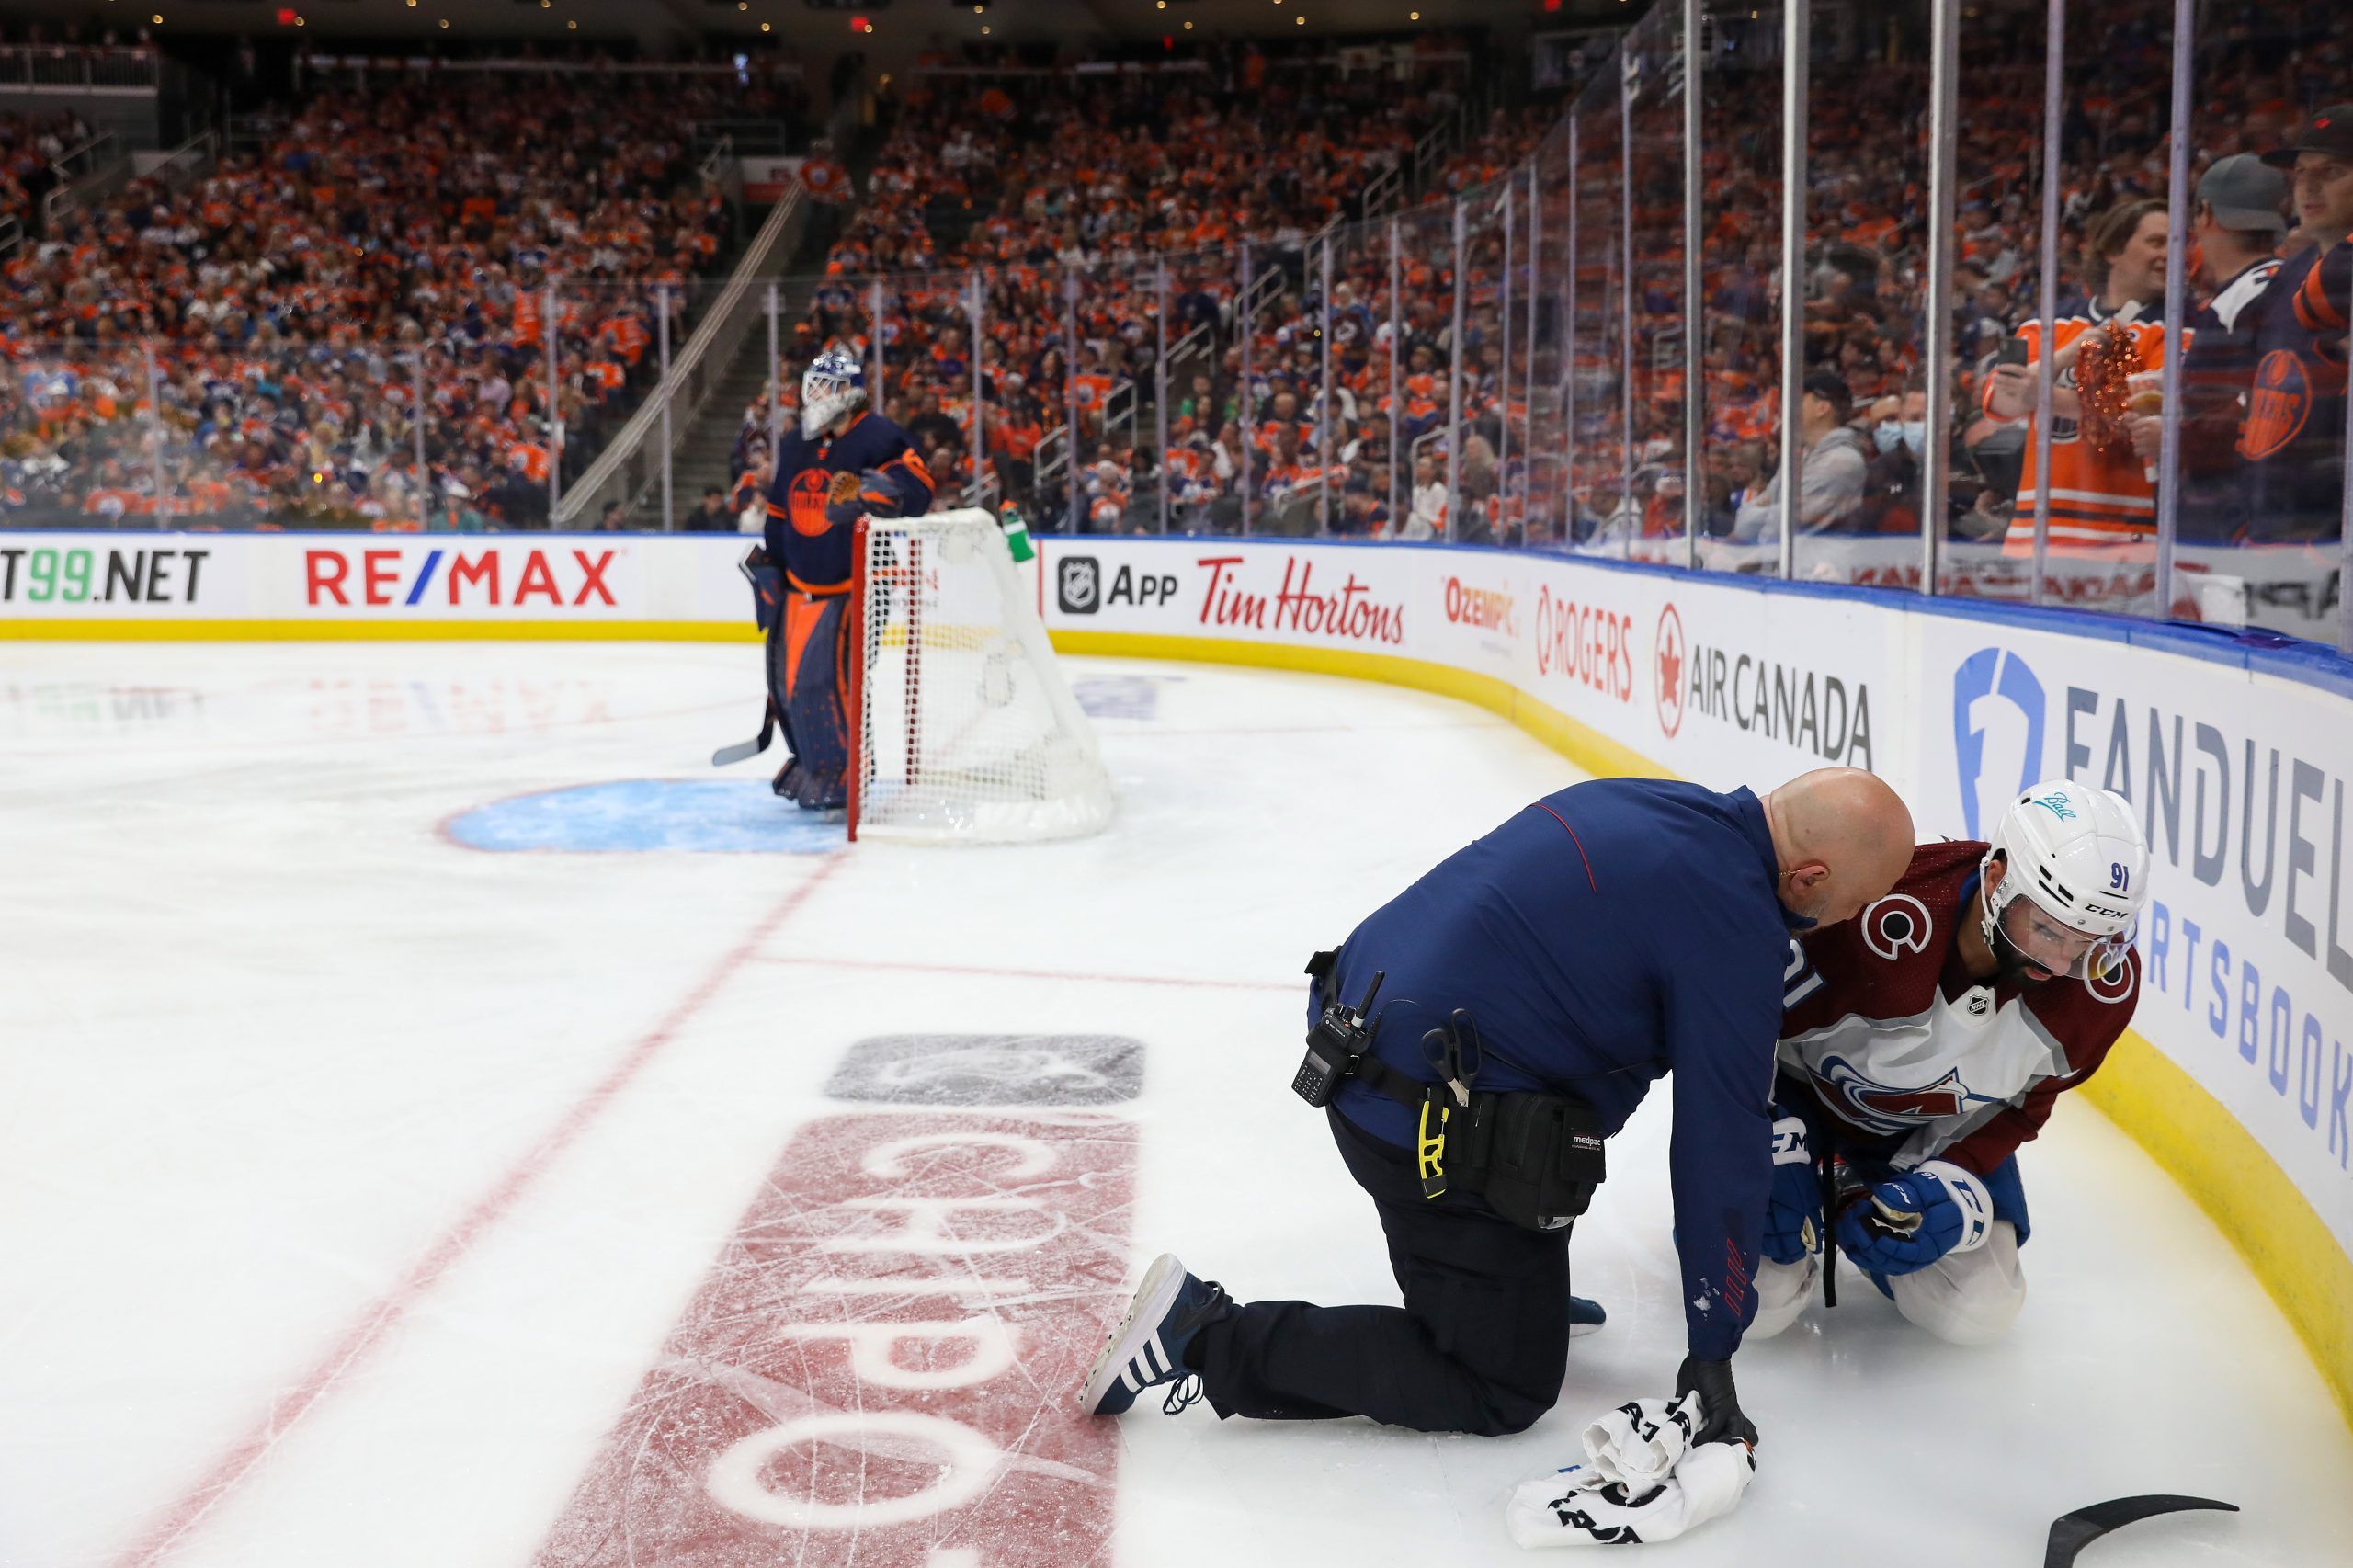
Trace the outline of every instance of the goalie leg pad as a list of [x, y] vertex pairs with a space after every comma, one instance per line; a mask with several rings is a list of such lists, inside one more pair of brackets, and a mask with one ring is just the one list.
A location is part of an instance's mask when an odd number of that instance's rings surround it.
[[794, 593], [786, 600], [783, 645], [788, 730], [800, 767], [794, 770], [795, 800], [806, 809], [833, 809], [846, 805], [848, 730], [842, 631], [846, 597], [839, 595], [818, 597]]
[[2007, 1332], [2023, 1306], [2026, 1288], [2018, 1258], [2017, 1229], [2006, 1221], [1995, 1221], [1985, 1244], [1975, 1251], [1950, 1254], [1926, 1267], [1888, 1280], [1887, 1289], [1904, 1317], [1947, 1343], [1966, 1346], [1984, 1345], [1999, 1339]]

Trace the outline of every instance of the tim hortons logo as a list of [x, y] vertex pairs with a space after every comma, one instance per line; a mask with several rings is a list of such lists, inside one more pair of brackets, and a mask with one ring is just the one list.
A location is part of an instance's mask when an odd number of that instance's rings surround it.
[[1404, 638], [1404, 613], [1402, 605], [1379, 603], [1371, 597], [1371, 588], [1347, 572], [1337, 589], [1320, 590], [1313, 585], [1313, 562], [1294, 555], [1285, 557], [1280, 587], [1273, 596], [1245, 590], [1237, 570], [1245, 562], [1244, 556], [1202, 558], [1197, 563], [1210, 570], [1198, 623], [1330, 637], [1352, 642], [1402, 643]]

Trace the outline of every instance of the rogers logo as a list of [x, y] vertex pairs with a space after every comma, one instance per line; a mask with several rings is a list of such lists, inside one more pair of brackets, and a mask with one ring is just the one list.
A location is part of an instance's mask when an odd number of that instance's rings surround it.
[[1517, 636], [1514, 596], [1505, 591], [1470, 587], [1449, 575], [1445, 586], [1445, 614], [1449, 622], [1501, 630], [1508, 635]]
[[1551, 597], [1549, 588], [1540, 588], [1536, 615], [1535, 648], [1540, 675], [1558, 671], [1622, 702], [1631, 702], [1634, 683], [1631, 657], [1631, 616]]
[[1685, 703], [1684, 673], [1687, 647], [1686, 636], [1676, 607], [1669, 601], [1661, 613], [1655, 632], [1656, 713], [1664, 734], [1672, 739], [1677, 733], [1682, 722]]

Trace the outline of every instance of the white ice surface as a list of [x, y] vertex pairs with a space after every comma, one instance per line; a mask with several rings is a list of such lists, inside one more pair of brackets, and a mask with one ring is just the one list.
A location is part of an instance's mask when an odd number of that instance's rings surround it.
[[[699, 760], [756, 718], [748, 650], [688, 645], [0, 645], [0, 1565], [87, 1568], [113, 1562], [471, 1212], [486, 1216], [386, 1333], [339, 1370], [161, 1561], [212, 1568], [517, 1568], [529, 1562], [737, 1218], [851, 1039], [902, 1030], [1124, 1032], [1148, 1044], [1135, 1260], [1165, 1247], [1243, 1295], [1393, 1301], [1373, 1215], [1286, 1084], [1300, 1044], [1299, 961], [1448, 851], [1571, 775], [1559, 758], [1487, 713], [1418, 694], [1277, 673], [1073, 661], [1159, 684], [1156, 718], [1097, 722], [1121, 801], [1113, 829], [1082, 844], [974, 852], [869, 846], [845, 856], [488, 854], [459, 848], [436, 832], [449, 814], [505, 795], [612, 778], [709, 778]], [[1685, 1564], [2035, 1563], [2051, 1518], [2096, 1499], [2171, 1490], [2235, 1500], [2246, 1512], [2134, 1525], [2086, 1562], [2328, 1564], [2353, 1558], [2353, 1440], [2284, 1323], [2207, 1220], [2096, 1112], [2068, 1103], [2028, 1155], [2029, 1301], [2010, 1340], [1982, 1351], [1930, 1344], [1851, 1274], [1840, 1307], [1741, 1356], [1744, 1401], [1764, 1431], [1758, 1478], [1740, 1513], [1659, 1552]], [[1576, 1287], [1610, 1309], [1607, 1331], [1576, 1342], [1562, 1405], [1516, 1439], [1433, 1438], [1356, 1423], [1256, 1425], [1142, 1409], [1121, 1426], [1117, 1562], [1128, 1565], [1508, 1562], [1501, 1503], [1520, 1478], [1572, 1460], [1581, 1421], [1627, 1396], [1666, 1392], [1680, 1350], [1658, 1095], [1611, 1148], [1612, 1178], [1576, 1236]], [[645, 1067], [504, 1206], [498, 1185], [628, 1053], [659, 1036]], [[695, 994], [766, 921], [773, 929], [705, 996]], [[946, 963], [1091, 978], [926, 972]]]

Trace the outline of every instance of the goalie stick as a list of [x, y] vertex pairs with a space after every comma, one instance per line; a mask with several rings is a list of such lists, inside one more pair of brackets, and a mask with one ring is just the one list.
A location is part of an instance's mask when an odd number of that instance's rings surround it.
[[771, 743], [776, 726], [776, 706], [772, 699], [767, 705], [759, 732], [755, 738], [717, 748], [711, 756], [711, 765], [716, 767], [729, 766], [757, 755], [767, 749]]
[[2171, 1512], [2198, 1509], [2239, 1512], [2235, 1504], [2177, 1494], [2152, 1494], [2113, 1500], [2088, 1506], [2062, 1516], [2051, 1528], [2043, 1568], [2071, 1568], [2082, 1550], [2093, 1540], [2126, 1524]]

